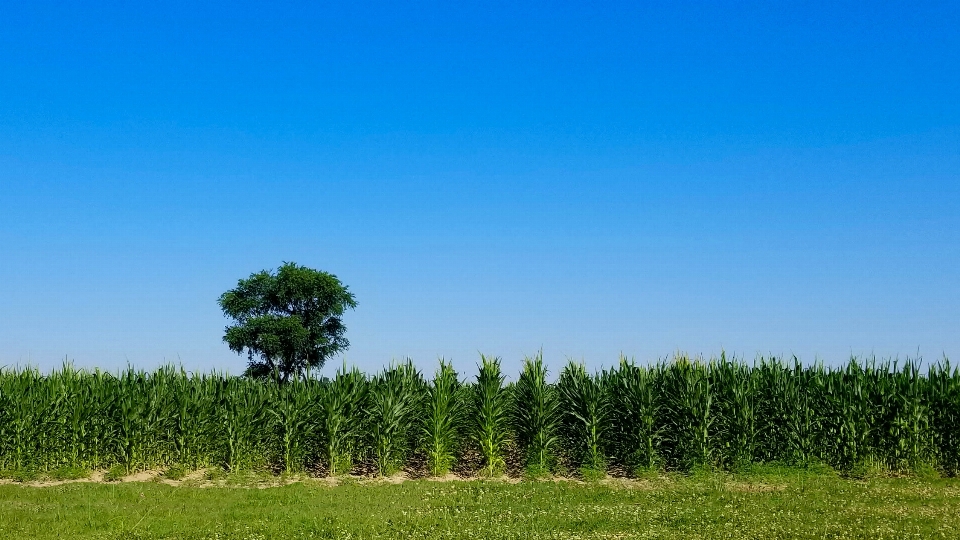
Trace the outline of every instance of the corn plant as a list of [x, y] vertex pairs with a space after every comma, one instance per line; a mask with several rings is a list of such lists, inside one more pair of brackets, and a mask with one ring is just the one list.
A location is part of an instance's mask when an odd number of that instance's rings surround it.
[[84, 415], [89, 412], [85, 408], [81, 374], [66, 362], [61, 369], [50, 374], [46, 381], [53, 395], [57, 396], [47, 426], [45, 438], [55, 447], [43, 450], [47, 466], [78, 466], [83, 460], [86, 448]]
[[525, 358], [520, 376], [515, 386], [512, 404], [512, 421], [517, 438], [518, 446], [524, 454], [528, 471], [535, 476], [549, 473], [554, 460], [554, 447], [557, 441], [558, 407], [559, 403], [555, 388], [547, 383], [547, 371], [540, 351], [535, 358]]
[[267, 411], [271, 417], [271, 423], [279, 444], [280, 462], [285, 472], [291, 472], [301, 470], [305, 460], [306, 444], [309, 438], [311, 426], [310, 418], [313, 414], [313, 409], [316, 403], [314, 399], [315, 386], [296, 376], [292, 381], [286, 384], [272, 384]]
[[324, 386], [319, 395], [319, 424], [317, 437], [322, 461], [331, 477], [349, 472], [352, 467], [362, 433], [362, 421], [368, 395], [368, 382], [366, 376], [355, 368], [348, 370], [345, 366], [337, 372], [334, 380]]
[[662, 378], [663, 368], [662, 363], [652, 367], [638, 366], [621, 354], [618, 368], [610, 374], [609, 389], [611, 410], [610, 423], [610, 451], [621, 464], [636, 472], [643, 470], [653, 470], [661, 464], [660, 447], [662, 435], [662, 424], [659, 385]]
[[503, 387], [504, 377], [501, 372], [499, 357], [489, 357], [481, 354], [481, 362], [474, 387], [472, 436], [480, 453], [483, 463], [483, 473], [490, 475], [498, 474], [505, 469], [504, 451], [507, 435], [508, 407], [507, 394]]
[[909, 469], [915, 470], [923, 465], [931, 443], [929, 416], [929, 405], [925, 401], [925, 387], [929, 381], [920, 376], [918, 363], [908, 362], [897, 379], [896, 392], [898, 399], [897, 413], [893, 428], [896, 445], [893, 458], [898, 466], [904, 465]]
[[720, 359], [710, 364], [710, 378], [716, 405], [715, 412], [716, 421], [711, 425], [714, 429], [712, 446], [718, 451], [718, 461], [727, 468], [736, 469], [753, 462], [757, 435], [756, 408], [756, 381], [747, 365], [726, 359], [726, 354], [722, 353]]
[[440, 364], [427, 390], [427, 397], [425, 405], [425, 415], [422, 428], [423, 432], [423, 444], [430, 472], [434, 476], [441, 476], [449, 472], [455, 460], [455, 454], [462, 429], [464, 408], [460, 383], [456, 372], [450, 363], [441, 359]]
[[960, 471], [960, 371], [945, 359], [921, 373], [919, 361], [898, 362], [854, 359], [840, 368], [760, 357], [752, 366], [723, 355], [707, 362], [682, 356], [651, 366], [638, 366], [622, 357], [618, 367], [592, 375], [580, 364], [567, 365], [556, 385], [547, 384], [542, 355], [525, 359], [517, 384], [505, 386], [498, 358], [482, 356], [475, 383], [461, 385], [452, 367], [444, 361], [428, 386], [409, 362], [386, 370], [369, 381], [359, 370], [340, 369], [332, 381], [301, 378], [285, 384], [216, 374], [192, 374], [167, 366], [149, 373], [128, 368], [117, 374], [75, 369], [67, 363], [45, 375], [34, 369], [0, 369], [0, 469], [50, 470], [61, 467], [140, 469], [180, 465], [194, 468], [219, 463], [232, 470], [261, 466], [292, 471], [315, 465], [334, 475], [349, 471], [356, 460], [369, 459], [381, 475], [403, 466], [415, 450], [424, 454], [431, 474], [444, 474], [468, 442], [479, 452], [484, 475], [504, 470], [506, 446], [512, 433], [529, 471], [545, 472], [555, 463], [569, 463], [595, 473], [610, 462], [627, 469], [720, 467], [732, 469], [754, 462], [825, 463], [849, 473], [864, 465], [900, 471], [928, 471], [933, 467], [950, 476]]
[[237, 378], [228, 378], [220, 381], [217, 390], [217, 405], [221, 423], [224, 447], [223, 463], [230, 472], [252, 467], [258, 458], [257, 453], [261, 444], [260, 436], [264, 433], [263, 425], [264, 415], [264, 387], [259, 381]]
[[181, 369], [178, 375], [171, 381], [171, 404], [172, 408], [171, 421], [171, 432], [174, 460], [181, 465], [194, 468], [210, 464], [214, 461], [213, 456], [216, 451], [217, 420], [214, 414], [216, 385], [216, 377], [205, 375], [190, 377]]
[[609, 404], [603, 383], [604, 379], [599, 375], [593, 376], [587, 373], [583, 364], [570, 361], [561, 373], [557, 385], [562, 413], [561, 420], [568, 443], [574, 454], [573, 458], [578, 462], [582, 473], [592, 475], [605, 471], [606, 461], [603, 450], [609, 412]]
[[664, 446], [673, 465], [685, 470], [710, 467], [714, 466], [712, 442], [710, 435], [715, 421], [713, 399], [707, 365], [700, 360], [692, 361], [685, 356], [679, 356], [666, 368], [664, 378]]
[[920, 376], [917, 362], [908, 360], [901, 369], [896, 361], [892, 364], [888, 361], [881, 364], [868, 374], [870, 378], [867, 383], [872, 418], [869, 444], [873, 453], [884, 467], [901, 471], [918, 469], [924, 465], [924, 454], [928, 453], [930, 435], [925, 390], [926, 381]]
[[5, 396], [3, 425], [5, 448], [5, 466], [18, 469], [34, 466], [41, 456], [35, 449], [36, 442], [42, 440], [42, 435], [50, 408], [48, 389], [44, 379], [38, 371], [30, 369], [5, 374], [3, 395]]
[[944, 473], [954, 477], [960, 470], [960, 369], [951, 366], [949, 361], [945, 359], [929, 368], [927, 395], [926, 401], [929, 405], [930, 426], [932, 434], [932, 453]]
[[367, 415], [370, 425], [370, 433], [373, 458], [380, 476], [391, 475], [400, 469], [411, 448], [411, 432], [410, 427], [421, 396], [422, 378], [409, 359], [407, 362], [385, 370], [371, 381]]
[[751, 370], [751, 377], [757, 397], [755, 405], [758, 436], [755, 447], [756, 459], [763, 461], [774, 461], [799, 465], [805, 465], [825, 459], [825, 453], [816, 451], [816, 435], [819, 431], [818, 404], [823, 397], [823, 383], [825, 379], [821, 364], [804, 369], [795, 358], [792, 368], [785, 364], [781, 359], [774, 357], [760, 360]]
[[824, 449], [829, 463], [843, 471], [850, 471], [857, 467], [865, 465], [870, 457], [870, 448], [871, 410], [866, 382], [871, 372], [871, 368], [862, 366], [852, 359], [844, 369], [827, 372], [823, 388], [824, 396], [821, 405], [828, 411], [826, 416], [825, 442], [828, 446]]
[[99, 371], [89, 373], [84, 373], [81, 377], [83, 390], [80, 392], [88, 395], [86, 399], [87, 407], [82, 402], [69, 405], [82, 411], [83, 418], [78, 423], [77, 427], [79, 431], [75, 436], [86, 441], [83, 445], [87, 448], [87, 465], [96, 468], [104, 468], [112, 466], [122, 461], [118, 454], [117, 436], [119, 419], [114, 408], [120, 391], [120, 379], [112, 374]]
[[117, 390], [113, 397], [113, 413], [116, 419], [115, 443], [119, 452], [119, 461], [129, 473], [137, 465], [144, 465], [145, 450], [148, 440], [150, 428], [147, 416], [150, 412], [148, 408], [151, 402], [146, 373], [128, 369], [119, 380]]

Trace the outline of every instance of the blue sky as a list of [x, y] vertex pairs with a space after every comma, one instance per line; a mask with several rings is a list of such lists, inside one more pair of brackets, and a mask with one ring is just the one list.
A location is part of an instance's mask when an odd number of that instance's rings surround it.
[[554, 371], [569, 357], [595, 367], [611, 365], [621, 351], [646, 362], [679, 350], [692, 353], [785, 354], [837, 363], [852, 355], [960, 357], [960, 8], [954, 3], [739, 2], [451, 3], [163, 3], [6, 3], [0, 23], [0, 363], [56, 367], [66, 355], [79, 365], [113, 369], [181, 361], [188, 369], [241, 371], [245, 363], [220, 341], [225, 323], [215, 298], [252, 272], [290, 261], [336, 273], [355, 293], [360, 307], [346, 317], [351, 348], [341, 359], [371, 371], [406, 355], [430, 371], [441, 354], [471, 373], [479, 352], [500, 355], [510, 371], [541, 347]]

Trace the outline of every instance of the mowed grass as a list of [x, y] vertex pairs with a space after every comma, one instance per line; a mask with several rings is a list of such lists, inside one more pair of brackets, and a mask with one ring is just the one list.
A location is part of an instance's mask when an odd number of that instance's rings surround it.
[[876, 478], [853, 481], [832, 475], [783, 470], [749, 475], [671, 475], [630, 482], [611, 480], [587, 483], [562, 480], [509, 482], [493, 480], [447, 481], [416, 480], [403, 482], [347, 481], [335, 486], [311, 480], [275, 488], [171, 486], [154, 482], [101, 484], [75, 483], [49, 487], [33, 487], [15, 484], [0, 485], [0, 538], [200, 539], [413, 538], [483, 539], [594, 538], [960, 538], [960, 479]]

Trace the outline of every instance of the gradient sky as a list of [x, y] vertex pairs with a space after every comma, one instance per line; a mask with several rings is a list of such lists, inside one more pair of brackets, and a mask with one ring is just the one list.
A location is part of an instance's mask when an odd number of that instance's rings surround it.
[[250, 273], [290, 261], [335, 273], [354, 291], [360, 306], [345, 318], [352, 347], [323, 371], [329, 373], [344, 360], [371, 371], [406, 355], [430, 372], [441, 354], [471, 374], [480, 352], [502, 356], [509, 372], [541, 347], [554, 371], [570, 357], [594, 367], [613, 364], [621, 351], [646, 362], [675, 352], [795, 355], [837, 364], [852, 355], [960, 357], [960, 8], [956, 2], [660, 2], [522, 3], [488, 2], [267, 3], [5, 2], [0, 13], [0, 365], [58, 366], [66, 356], [82, 367], [150, 367], [174, 360], [193, 370], [243, 370], [244, 359], [227, 351], [217, 297]]

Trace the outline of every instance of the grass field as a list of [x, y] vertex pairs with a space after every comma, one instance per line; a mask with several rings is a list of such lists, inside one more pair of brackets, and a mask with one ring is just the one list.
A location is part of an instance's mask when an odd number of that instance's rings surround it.
[[43, 487], [14, 484], [0, 485], [0, 538], [199, 539], [348, 538], [806, 538], [959, 538], [960, 530], [960, 479], [874, 478], [853, 481], [828, 472], [815, 473], [788, 469], [766, 470], [749, 474], [663, 475], [644, 480], [607, 480], [587, 483], [563, 480], [513, 482], [493, 480], [445, 481], [419, 480], [397, 483], [381, 480], [306, 480], [266, 489], [257, 478], [222, 478], [212, 485], [187, 481], [174, 486], [159, 482], [73, 483]]

